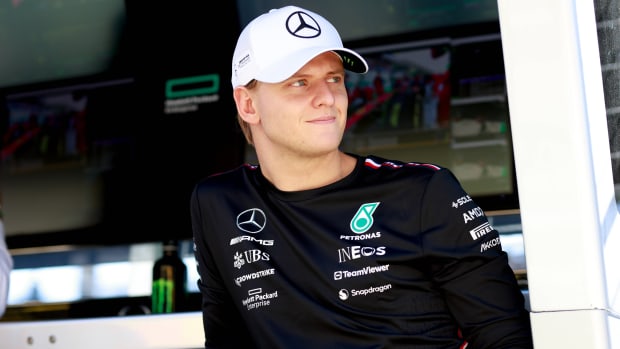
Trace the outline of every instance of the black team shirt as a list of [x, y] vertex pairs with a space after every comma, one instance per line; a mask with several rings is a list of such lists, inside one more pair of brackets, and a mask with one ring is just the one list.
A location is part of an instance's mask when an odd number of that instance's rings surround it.
[[316, 189], [293, 192], [281, 192], [263, 177], [258, 167], [246, 164], [234, 170], [208, 177], [197, 184], [191, 198], [191, 213], [202, 306], [206, 348], [320, 349], [399, 348], [532, 348], [529, 315], [506, 254], [502, 249], [498, 232], [490, 225], [484, 213], [463, 189], [450, 171], [432, 164], [406, 163], [369, 156], [360, 158], [353, 172], [338, 182]]

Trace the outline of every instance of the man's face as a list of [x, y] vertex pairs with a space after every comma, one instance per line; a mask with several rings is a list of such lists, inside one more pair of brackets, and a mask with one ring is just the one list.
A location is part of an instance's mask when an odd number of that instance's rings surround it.
[[332, 52], [326, 52], [314, 58], [288, 79], [279, 83], [259, 83], [257, 87], [251, 90], [252, 102], [258, 117], [258, 122], [254, 124], [252, 130], [257, 148], [260, 153], [261, 144], [282, 154], [289, 152], [299, 155], [313, 156], [338, 149], [344, 132], [347, 117], [348, 97], [344, 82], [344, 70], [340, 57]]

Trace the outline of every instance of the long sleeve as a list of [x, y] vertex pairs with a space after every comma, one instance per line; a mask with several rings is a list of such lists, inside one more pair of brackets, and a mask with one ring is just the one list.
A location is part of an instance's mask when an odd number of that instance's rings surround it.
[[502, 250], [499, 233], [491, 226], [485, 214], [466, 193], [451, 173], [445, 170], [437, 172], [430, 181], [425, 195], [427, 204], [422, 208], [425, 228], [424, 250], [433, 256], [433, 278], [441, 288], [446, 298], [447, 305], [460, 327], [465, 338], [472, 348], [532, 348], [531, 330], [528, 314], [524, 307], [524, 298], [520, 291], [513, 271], [508, 264], [507, 254]]
[[217, 269], [211, 250], [219, 247], [211, 246], [207, 242], [209, 234], [218, 234], [208, 227], [218, 226], [212, 222], [208, 223], [208, 208], [202, 206], [201, 195], [207, 195], [198, 187], [192, 196], [190, 205], [194, 238], [195, 255], [199, 277], [198, 286], [202, 296], [202, 303], [203, 323], [205, 335], [205, 348], [209, 349], [240, 348], [252, 348], [246, 327], [225, 286]]

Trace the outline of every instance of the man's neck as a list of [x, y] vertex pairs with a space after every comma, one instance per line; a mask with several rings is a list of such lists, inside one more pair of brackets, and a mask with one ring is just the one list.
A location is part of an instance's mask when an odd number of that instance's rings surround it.
[[283, 191], [297, 191], [313, 189], [325, 186], [340, 180], [350, 174], [353, 170], [356, 164], [355, 158], [340, 151], [336, 151], [319, 157], [298, 157], [290, 158], [279, 156], [272, 156], [262, 157], [258, 154], [258, 159], [263, 176], [267, 179], [277, 188]]

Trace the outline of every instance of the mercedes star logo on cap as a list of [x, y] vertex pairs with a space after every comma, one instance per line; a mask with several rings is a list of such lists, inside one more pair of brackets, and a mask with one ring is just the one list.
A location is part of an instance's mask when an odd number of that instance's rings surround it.
[[300, 38], [312, 38], [316, 37], [320, 35], [321, 31], [320, 27], [315, 19], [306, 13], [300, 11], [296, 11], [291, 14], [287, 19], [286, 24], [287, 30], [293, 35]]

